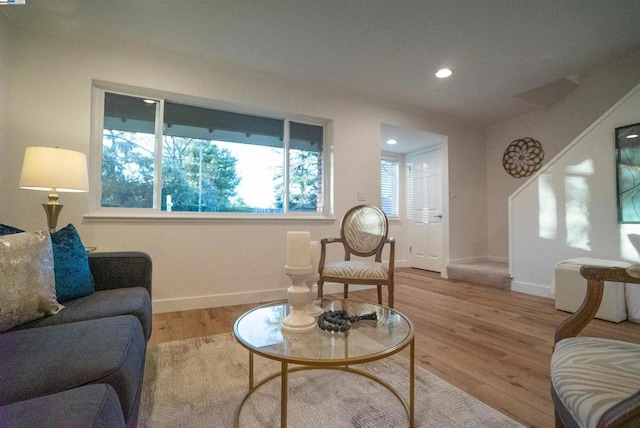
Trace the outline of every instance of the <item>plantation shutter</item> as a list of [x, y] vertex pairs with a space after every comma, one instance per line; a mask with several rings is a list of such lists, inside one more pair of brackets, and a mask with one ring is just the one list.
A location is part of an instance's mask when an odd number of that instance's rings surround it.
[[391, 160], [383, 159], [381, 162], [381, 208], [388, 217], [399, 217], [398, 190], [399, 162], [396, 160]]

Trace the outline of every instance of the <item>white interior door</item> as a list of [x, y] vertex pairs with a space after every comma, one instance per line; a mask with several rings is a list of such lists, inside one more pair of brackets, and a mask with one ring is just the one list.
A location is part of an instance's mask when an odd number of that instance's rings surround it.
[[442, 152], [440, 148], [433, 150], [408, 156], [406, 164], [407, 204], [409, 255], [409, 261], [412, 267], [434, 271], [441, 272], [443, 267], [442, 208]]

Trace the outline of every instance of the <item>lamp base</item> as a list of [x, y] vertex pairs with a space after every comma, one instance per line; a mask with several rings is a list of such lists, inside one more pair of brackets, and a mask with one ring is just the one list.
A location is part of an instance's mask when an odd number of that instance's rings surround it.
[[47, 218], [47, 222], [50, 234], [56, 231], [58, 217], [63, 207], [63, 204], [53, 203], [49, 202], [49, 203], [42, 204], [46, 214]]

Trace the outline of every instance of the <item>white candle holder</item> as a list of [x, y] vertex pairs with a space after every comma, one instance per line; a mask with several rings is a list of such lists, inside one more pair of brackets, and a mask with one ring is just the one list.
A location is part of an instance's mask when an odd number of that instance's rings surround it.
[[309, 275], [305, 279], [305, 284], [309, 290], [309, 301], [305, 308], [306, 312], [311, 315], [316, 316], [322, 313], [322, 309], [317, 305], [315, 303], [317, 292], [317, 290], [314, 294], [314, 287], [319, 279], [319, 273], [314, 273]]
[[310, 331], [316, 328], [316, 319], [305, 310], [310, 298], [311, 292], [310, 288], [305, 283], [306, 278], [313, 273], [313, 268], [310, 264], [308, 267], [295, 267], [285, 266], [285, 274], [291, 279], [292, 284], [288, 289], [288, 298], [291, 310], [287, 317], [284, 319], [281, 326], [284, 331], [293, 333]]

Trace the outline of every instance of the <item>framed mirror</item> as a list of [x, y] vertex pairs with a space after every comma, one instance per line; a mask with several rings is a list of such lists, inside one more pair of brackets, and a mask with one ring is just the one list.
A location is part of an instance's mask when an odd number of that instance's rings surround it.
[[640, 123], [615, 128], [616, 166], [617, 204], [618, 223], [640, 223]]

